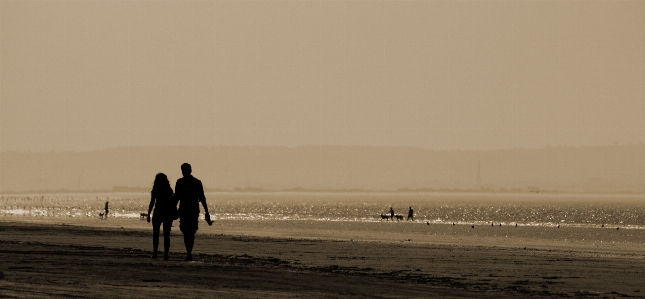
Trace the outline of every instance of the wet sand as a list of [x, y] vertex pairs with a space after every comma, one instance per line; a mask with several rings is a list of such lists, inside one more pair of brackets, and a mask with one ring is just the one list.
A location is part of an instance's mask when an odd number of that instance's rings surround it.
[[[102, 227], [53, 223], [0, 221], [0, 297], [150, 297], [167, 296], [171, 297], [226, 296], [234, 298], [291, 297], [337, 298], [341, 297], [426, 298], [606, 297], [645, 297], [645, 254], [641, 246], [633, 242], [592, 247], [586, 242], [558, 243], [550, 247], [547, 239], [502, 237], [478, 227], [480, 234], [440, 234], [441, 231], [473, 229], [463, 226], [427, 226], [427, 239], [400, 231], [387, 233], [390, 224], [382, 224], [383, 230], [372, 233], [361, 232], [361, 224], [354, 230], [341, 231], [333, 226], [347, 224], [311, 224], [289, 229], [290, 222], [262, 223], [255, 227], [248, 222], [220, 222], [212, 227], [200, 227], [194, 251], [195, 262], [184, 262], [182, 237], [176, 228], [172, 235], [170, 261], [151, 260], [151, 231], [144, 222], [131, 222], [141, 227], [119, 227], [117, 220]], [[642, 232], [625, 230], [629, 240], [639, 239]], [[404, 239], [406, 235], [413, 235], [420, 240]], [[610, 234], [606, 231], [593, 232], [594, 235]], [[421, 226], [409, 226], [413, 231]]]

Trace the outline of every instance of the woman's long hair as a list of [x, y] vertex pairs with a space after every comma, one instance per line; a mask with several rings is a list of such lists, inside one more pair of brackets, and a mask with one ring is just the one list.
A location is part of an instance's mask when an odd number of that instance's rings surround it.
[[155, 196], [159, 197], [163, 195], [168, 195], [172, 196], [173, 195], [173, 191], [171, 187], [168, 179], [166, 175], [162, 173], [158, 173], [155, 177], [153, 188], [151, 192]]

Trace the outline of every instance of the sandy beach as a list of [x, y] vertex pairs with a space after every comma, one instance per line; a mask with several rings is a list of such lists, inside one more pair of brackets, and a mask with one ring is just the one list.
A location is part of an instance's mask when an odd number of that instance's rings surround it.
[[[294, 225], [287, 222], [262, 224], [265, 230], [251, 227], [243, 222], [220, 222], [213, 226], [200, 229], [194, 251], [195, 262], [184, 262], [182, 236], [176, 228], [172, 233], [170, 261], [151, 260], [151, 231], [143, 221], [135, 223], [141, 227], [122, 227], [116, 222], [100, 227], [66, 223], [2, 221], [0, 225], [0, 297], [129, 297], [142, 298], [164, 296], [186, 298], [224, 296], [236, 298], [284, 297], [329, 298], [358, 297], [471, 298], [564, 297], [645, 297], [645, 254], [642, 247], [629, 243], [618, 246], [590, 246], [580, 242], [556, 244], [550, 247], [544, 242], [515, 239], [496, 245], [494, 236], [462, 236], [454, 243], [454, 236], [437, 236], [436, 232], [454, 228], [445, 226], [433, 226], [427, 240], [403, 240], [403, 234], [395, 234], [393, 238], [357, 233], [360, 229], [348, 230], [340, 235], [328, 223], [326, 231], [314, 224], [300, 224], [298, 229], [288, 227]], [[459, 225], [453, 229], [473, 229]]]

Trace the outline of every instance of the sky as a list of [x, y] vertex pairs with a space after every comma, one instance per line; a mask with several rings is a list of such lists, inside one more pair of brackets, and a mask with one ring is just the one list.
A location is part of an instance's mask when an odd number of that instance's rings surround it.
[[406, 146], [437, 150], [482, 150], [555, 146], [591, 146], [645, 142], [645, 1], [12, 1], [0, 0], [0, 151], [83, 151], [132, 146], [221, 145], [264, 145], [268, 146], [347, 145]]

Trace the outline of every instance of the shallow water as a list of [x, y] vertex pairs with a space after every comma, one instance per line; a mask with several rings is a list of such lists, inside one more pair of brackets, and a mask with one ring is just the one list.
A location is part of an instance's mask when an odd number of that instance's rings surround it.
[[[616, 227], [638, 229], [645, 229], [645, 195], [593, 195], [543, 194], [411, 193], [221, 193], [207, 193], [210, 210], [215, 219], [242, 221], [292, 220], [342, 222], [382, 222], [381, 214], [387, 214], [392, 206], [397, 215], [407, 216], [408, 207], [413, 207], [415, 222], [446, 224], [506, 225], [531, 226]], [[105, 194], [5, 195], [0, 197], [0, 217], [8, 219], [19, 217], [27, 220], [31, 218], [50, 219], [98, 218], [103, 211], [105, 202], [109, 201], [110, 212], [109, 217], [124, 218], [139, 218], [141, 213], [146, 212], [149, 202], [149, 195], [144, 193], [130, 194]]]

